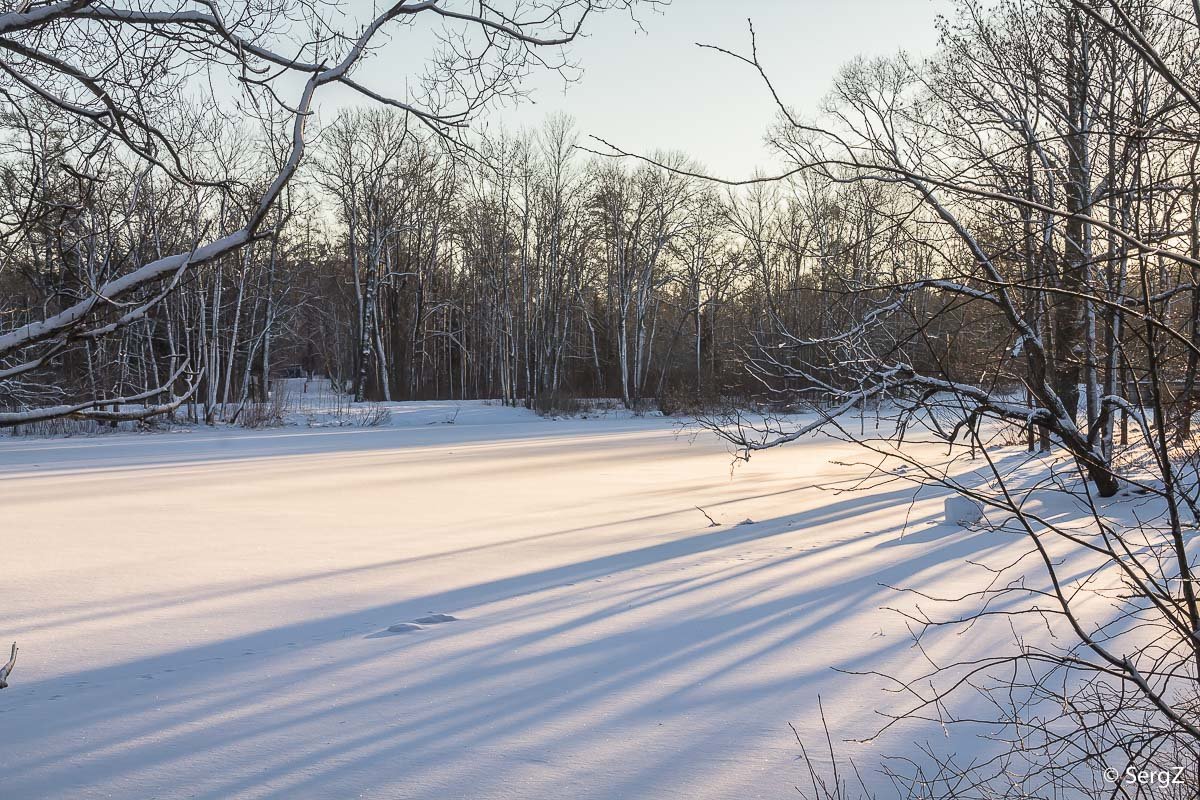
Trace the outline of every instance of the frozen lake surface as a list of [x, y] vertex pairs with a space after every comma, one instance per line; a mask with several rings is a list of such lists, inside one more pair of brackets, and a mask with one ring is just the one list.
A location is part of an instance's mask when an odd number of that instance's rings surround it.
[[[867, 735], [879, 722], [873, 710], [894, 701], [873, 678], [852, 678], [832, 668], [902, 668], [916, 658], [901, 620], [880, 607], [897, 602], [885, 585], [954, 586], [953, 570], [999, 546], [988, 534], [939, 525], [945, 493], [899, 484], [843, 493], [862, 468], [830, 463], [864, 458], [848, 444], [818, 438], [762, 454], [733, 470], [726, 446], [710, 434], [688, 435], [669, 419], [544, 420], [526, 411], [474, 403], [399, 403], [388, 427], [195, 431], [60, 439], [0, 439], [0, 527], [4, 534], [0, 645], [15, 639], [23, 648], [9, 688], [0, 693], [0, 793], [9, 798], [141, 798], [787, 798], [806, 775], [789, 722], [805, 736], [819, 736], [818, 695], [834, 730], [849, 737]], [[848, 750], [867, 769], [885, 741]]]

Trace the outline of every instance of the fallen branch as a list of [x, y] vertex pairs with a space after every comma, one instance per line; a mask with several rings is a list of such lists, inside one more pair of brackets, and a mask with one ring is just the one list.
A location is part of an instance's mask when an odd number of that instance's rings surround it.
[[170, 392], [173, 385], [190, 365], [186, 360], [163, 385], [134, 395], [87, 400], [79, 403], [11, 412], [0, 412], [0, 428], [8, 427], [68, 416], [78, 418], [105, 421], [122, 421], [139, 420], [173, 411], [194, 394], [204, 371], [200, 371], [190, 383], [182, 395], [172, 395], [168, 403], [131, 410], [102, 411], [97, 408], [106, 405], [119, 406], [143, 401], [155, 396]]

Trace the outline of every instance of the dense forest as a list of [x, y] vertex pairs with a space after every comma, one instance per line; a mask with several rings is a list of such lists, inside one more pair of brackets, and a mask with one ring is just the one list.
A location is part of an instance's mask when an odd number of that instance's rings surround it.
[[[311, 159], [272, 213], [271, 229], [241, 251], [187, 270], [145, 294], [155, 305], [118, 329], [73, 340], [16, 384], [6, 385], [8, 406], [54, 400], [37, 389], [50, 386], [70, 398], [132, 395], [160, 386], [187, 361], [181, 385], [197, 374], [200, 412], [233, 415], [247, 400], [261, 400], [269, 377], [303, 371], [327, 374], [360, 399], [491, 398], [532, 405], [575, 396], [618, 398], [632, 407], [649, 400], [681, 406], [751, 391], [740, 360], [755, 342], [771, 340], [778, 324], [809, 334], [832, 330], [870, 306], [852, 290], [876, 280], [877, 256], [907, 250], [926, 272], [934, 266], [922, 251], [896, 238], [872, 235], [889, 212], [885, 189], [815, 182], [728, 192], [660, 166], [630, 164], [586, 153], [569, 118], [552, 118], [539, 130], [451, 146], [393, 109], [349, 110], [319, 131]], [[23, 221], [6, 241], [5, 318], [16, 326], [73, 305], [106, 280], [172, 251], [186, 252], [208, 233], [236, 227], [245, 212], [223, 188], [180, 187], [150, 171], [136, 172], [104, 150], [74, 164], [67, 160], [91, 144], [50, 129], [36, 140], [9, 135], [7, 217]], [[233, 129], [213, 148], [231, 151], [255, 132]], [[667, 165], [687, 166], [681, 155]]]
[[[154, 26], [91, 77], [24, 44], [14, 51], [3, 115], [0, 397], [5, 425], [66, 413], [103, 418], [172, 413], [186, 400], [192, 418], [233, 420], [246, 403], [264, 401], [273, 377], [323, 373], [358, 399], [491, 398], [545, 408], [572, 397], [614, 397], [630, 407], [707, 408], [766, 401], [775, 406], [914, 388], [911, 379], [880, 379], [880, 364], [1023, 399], [1057, 421], [1085, 406], [1087, 446], [1112, 439], [1114, 419], [1141, 403], [1150, 363], [1163, 366], [1161, 393], [1170, 407], [1189, 407], [1198, 372], [1200, 233], [1197, 176], [1196, 22], [1185, 3], [962, 3], [942, 24], [939, 49], [932, 57], [851, 61], [836, 78], [821, 115], [810, 120], [783, 103], [768, 134], [784, 173], [725, 184], [681, 154], [627, 154], [577, 131], [568, 117], [551, 117], [537, 130], [477, 136], [465, 128], [466, 114], [437, 113], [394, 101], [344, 110], [332, 118], [189, 100], [187, 79], [163, 77], [175, 43], [194, 33], [187, 24]], [[778, 92], [752, 50], [724, 51], [752, 88]], [[471, 102], [502, 96], [504, 61]], [[82, 42], [75, 52], [84, 67], [94, 60]], [[270, 65], [281, 59], [265, 50], [253, 54]], [[122, 24], [101, 18], [96, 35]], [[32, 38], [55, 35], [53, 20]]]

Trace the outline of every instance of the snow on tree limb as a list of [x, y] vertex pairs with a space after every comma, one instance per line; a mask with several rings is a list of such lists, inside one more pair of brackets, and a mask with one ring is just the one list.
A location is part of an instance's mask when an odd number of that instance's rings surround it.
[[[145, 419], [173, 411], [194, 394], [203, 373], [195, 375], [181, 395], [173, 395], [167, 403], [132, 409], [120, 410], [121, 405], [134, 404], [170, 392], [174, 384], [187, 370], [190, 365], [186, 360], [162, 386], [132, 395], [108, 398], [94, 398], [76, 403], [30, 409], [13, 412], [0, 412], [0, 427], [9, 427], [68, 416], [106, 421], [132, 421]], [[117, 410], [105, 411], [97, 409], [107, 405], [116, 406]]]

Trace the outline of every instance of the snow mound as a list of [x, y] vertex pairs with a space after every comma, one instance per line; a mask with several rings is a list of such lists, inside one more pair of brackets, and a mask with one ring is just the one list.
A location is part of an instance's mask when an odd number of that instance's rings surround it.
[[424, 626], [456, 621], [458, 619], [450, 614], [434, 613], [417, 619], [412, 621], [397, 623], [388, 627], [387, 631], [393, 633], [407, 633], [425, 630]]
[[944, 508], [946, 522], [963, 526], [973, 525], [981, 521], [983, 514], [983, 508], [979, 503], [967, 497], [955, 496], [946, 499]]

